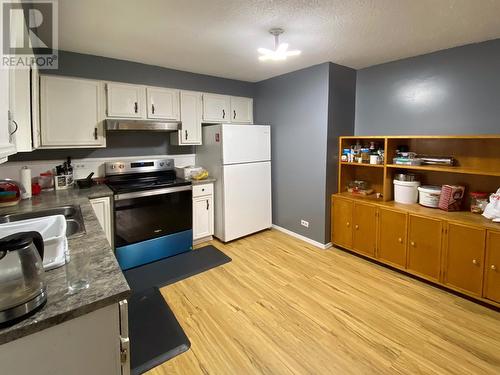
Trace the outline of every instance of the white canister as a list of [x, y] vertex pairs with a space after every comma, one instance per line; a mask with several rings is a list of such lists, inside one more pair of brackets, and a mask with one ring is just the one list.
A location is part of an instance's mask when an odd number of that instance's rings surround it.
[[405, 181], [393, 180], [394, 186], [394, 201], [398, 203], [408, 204], [412, 204], [417, 203], [418, 199], [418, 192], [417, 188], [421, 185], [419, 181]]
[[438, 208], [441, 192], [441, 186], [424, 186], [418, 187], [419, 195], [419, 204], [426, 207], [434, 208]]

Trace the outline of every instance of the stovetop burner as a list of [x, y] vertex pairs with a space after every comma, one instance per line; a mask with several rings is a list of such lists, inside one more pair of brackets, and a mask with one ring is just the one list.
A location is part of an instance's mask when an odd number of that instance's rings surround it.
[[122, 162], [112, 163], [106, 163], [106, 170], [107, 184], [115, 194], [122, 193], [146, 190], [157, 189], [167, 187], [189, 185], [192, 183], [183, 179], [178, 179], [173, 168], [173, 160], [165, 159], [166, 160], [144, 161], [134, 161], [127, 163]]

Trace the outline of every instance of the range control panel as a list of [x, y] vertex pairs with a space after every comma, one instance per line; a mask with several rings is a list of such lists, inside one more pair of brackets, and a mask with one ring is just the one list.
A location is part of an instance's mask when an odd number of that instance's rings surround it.
[[174, 159], [159, 159], [157, 160], [135, 160], [123, 161], [111, 162], [105, 163], [105, 175], [111, 175], [131, 173], [143, 173], [170, 170], [174, 169]]

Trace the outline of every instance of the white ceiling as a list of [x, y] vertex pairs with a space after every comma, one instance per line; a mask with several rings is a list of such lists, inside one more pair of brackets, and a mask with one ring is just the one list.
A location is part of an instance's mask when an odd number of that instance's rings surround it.
[[[357, 69], [381, 63], [452, 47], [500, 37], [500, 0], [191, 0], [59, 0], [59, 31], [60, 49], [128, 60], [199, 73], [254, 82], [326, 61], [330, 61]], [[272, 27], [283, 27], [285, 32], [280, 41], [290, 43], [290, 49], [301, 49], [302, 55], [280, 62], [259, 62], [256, 48], [261, 47], [273, 48], [273, 39], [266, 31]]]

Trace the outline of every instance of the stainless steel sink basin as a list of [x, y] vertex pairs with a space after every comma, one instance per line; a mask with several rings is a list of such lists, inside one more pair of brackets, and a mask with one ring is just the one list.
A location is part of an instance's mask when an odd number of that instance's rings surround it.
[[65, 215], [67, 226], [66, 231], [66, 235], [68, 238], [72, 238], [80, 236], [86, 233], [84, 222], [80, 206], [78, 205], [69, 205], [65, 206], [62, 206], [36, 211], [21, 213], [9, 214], [0, 216], [0, 224], [29, 219], [37, 218], [54, 215]]

